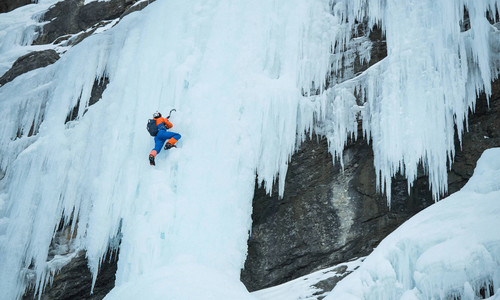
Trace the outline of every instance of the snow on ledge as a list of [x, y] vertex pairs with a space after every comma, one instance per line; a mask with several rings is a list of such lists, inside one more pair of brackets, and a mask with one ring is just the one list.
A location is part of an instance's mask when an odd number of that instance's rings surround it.
[[301, 277], [279, 285], [253, 292], [252, 294], [260, 300], [283, 300], [302, 299], [315, 300], [322, 299], [327, 293], [321, 284], [326, 281], [339, 281], [344, 277], [351, 273], [359, 267], [365, 258], [363, 257], [354, 260], [336, 265]]
[[480, 297], [500, 299], [500, 273], [500, 148], [493, 148], [484, 152], [478, 162], [473, 176], [462, 190], [433, 205], [416, 215], [383, 240], [377, 248], [366, 259], [360, 268], [341, 281], [325, 299], [454, 299], [476, 299]]
[[84, 1], [84, 5], [85, 5], [92, 2], [108, 2], [111, 0], [86, 0]]

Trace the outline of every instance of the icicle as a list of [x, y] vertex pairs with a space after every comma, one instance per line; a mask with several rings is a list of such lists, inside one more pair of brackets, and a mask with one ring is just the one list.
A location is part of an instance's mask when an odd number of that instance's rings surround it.
[[[332, 103], [338, 102], [338, 96], [346, 103], [352, 103], [351, 95], [355, 95], [357, 83], [364, 86], [366, 102], [363, 109], [358, 111], [363, 119], [363, 127], [367, 137], [373, 141], [374, 159], [377, 176], [377, 184], [381, 191], [386, 193], [390, 204], [391, 177], [400, 172], [406, 176], [410, 187], [416, 177], [419, 164], [423, 163], [428, 173], [430, 187], [435, 201], [447, 191], [447, 171], [454, 155], [454, 130], [457, 126], [460, 142], [464, 130], [463, 123], [467, 123], [468, 110], [474, 108], [476, 95], [481, 92], [491, 94], [490, 81], [499, 71], [491, 68], [491, 49], [489, 45], [493, 30], [486, 18], [486, 12], [498, 9], [498, 1], [468, 1], [464, 2], [448, 1], [415, 1], [411, 3], [396, 1], [359, 1], [348, 4], [339, 1], [333, 9], [343, 22], [363, 21], [368, 16], [370, 26], [380, 23], [387, 39], [388, 57], [359, 76], [349, 81], [338, 84], [330, 95]], [[327, 134], [331, 145], [336, 145], [331, 154], [341, 152], [344, 135]], [[464, 15], [463, 8], [464, 4], [469, 12], [472, 27], [469, 31], [461, 32], [460, 25]], [[353, 115], [348, 109], [330, 111], [331, 115]], [[350, 128], [344, 124], [340, 127], [331, 130], [337, 132]], [[340, 45], [344, 39], [337, 39], [336, 43]]]

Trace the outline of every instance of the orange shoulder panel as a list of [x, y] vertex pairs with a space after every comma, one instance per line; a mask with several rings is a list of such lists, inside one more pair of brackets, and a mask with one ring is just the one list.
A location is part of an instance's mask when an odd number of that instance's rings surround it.
[[169, 129], [174, 126], [173, 125], [167, 118], [160, 117], [156, 119], [154, 120], [156, 120], [156, 124], [157, 126], [162, 123], [164, 123], [166, 125], [167, 129]]
[[162, 123], [163, 123], [163, 117], [160, 117], [155, 119], [156, 123], [157, 126]]

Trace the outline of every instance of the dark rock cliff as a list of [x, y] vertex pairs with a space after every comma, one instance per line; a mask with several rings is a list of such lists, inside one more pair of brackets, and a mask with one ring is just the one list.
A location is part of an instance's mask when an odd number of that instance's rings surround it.
[[[53, 283], [47, 286], [39, 299], [42, 300], [72, 300], [76, 299], [83, 300], [99, 300], [104, 298], [115, 285], [115, 276], [117, 265], [116, 254], [112, 256], [109, 252], [101, 267], [102, 271], [98, 274], [92, 295], [90, 291], [92, 281], [92, 275], [87, 265], [87, 261], [84, 251], [80, 251], [77, 255], [54, 276]], [[38, 299], [33, 290], [29, 289], [22, 298], [24, 300]]]
[[35, 1], [29, 0], [2, 0], [0, 3], [0, 13], [4, 13], [8, 12], [25, 5], [33, 3]]
[[60, 59], [58, 54], [55, 50], [49, 49], [42, 51], [35, 51], [27, 54], [17, 59], [11, 68], [4, 75], [0, 77], [0, 86], [11, 81], [18, 76], [25, 73], [35, 69], [44, 67], [49, 65]]
[[96, 29], [99, 25], [121, 17], [137, 0], [116, 0], [100, 2], [95, 1], [84, 5], [82, 0], [65, 0], [54, 5], [45, 13], [41, 21], [51, 21], [44, 25], [38, 37], [32, 44], [46, 44], [56, 42], [56, 43], [68, 35], [86, 31], [83, 36], [79, 41], [91, 34], [94, 31], [88, 29]]

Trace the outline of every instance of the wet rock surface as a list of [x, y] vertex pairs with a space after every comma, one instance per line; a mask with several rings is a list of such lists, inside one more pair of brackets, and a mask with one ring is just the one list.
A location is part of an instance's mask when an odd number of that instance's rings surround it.
[[84, 31], [103, 21], [107, 21], [119, 18], [122, 14], [136, 2], [136, 0], [125, 0], [95, 1], [84, 5], [84, 1], [80, 0], [67, 0], [57, 3], [48, 10], [40, 21], [50, 21], [44, 25], [38, 37], [32, 44], [48, 44], [65, 35], [74, 34]]
[[[114, 286], [115, 282], [115, 275], [117, 267], [117, 263], [116, 254], [111, 256], [110, 252], [101, 265], [101, 270], [97, 277], [92, 295], [91, 292], [92, 276], [87, 265], [87, 261], [84, 251], [80, 251], [77, 255], [54, 276], [53, 283], [48, 285], [39, 299], [44, 300], [51, 300], [55, 299], [62, 300], [72, 300], [76, 299], [89, 300], [99, 300], [104, 298]], [[33, 290], [28, 290], [22, 298], [23, 300], [38, 299]]]
[[8, 12], [25, 5], [33, 3], [31, 0], [2, 0], [0, 3], [0, 13], [4, 13]]
[[468, 180], [471, 177], [477, 161], [484, 150], [494, 147], [500, 147], [500, 80], [497, 79], [492, 85], [492, 95], [489, 102], [484, 94], [478, 97], [476, 104], [475, 113], [469, 113], [468, 131], [463, 134], [461, 145], [457, 137], [455, 140], [456, 150], [455, 160], [453, 164], [451, 172], [448, 173], [448, 191], [451, 193], [458, 191]]
[[300, 149], [292, 158], [287, 174], [283, 199], [279, 199], [276, 192], [271, 196], [265, 194], [263, 189], [257, 189], [253, 201], [253, 222], [252, 231], [248, 244], [248, 255], [241, 278], [249, 290], [256, 290], [279, 284], [336, 264], [369, 254], [376, 245], [399, 225], [417, 212], [433, 203], [432, 197], [425, 184], [425, 177], [418, 181], [412, 189], [411, 197], [407, 195], [406, 178], [396, 178], [393, 187], [392, 209], [388, 209], [386, 197], [376, 192], [375, 173], [371, 148], [363, 141], [352, 142], [344, 151], [344, 171], [338, 162], [334, 165], [325, 138], [317, 142], [314, 138], [305, 142]]

